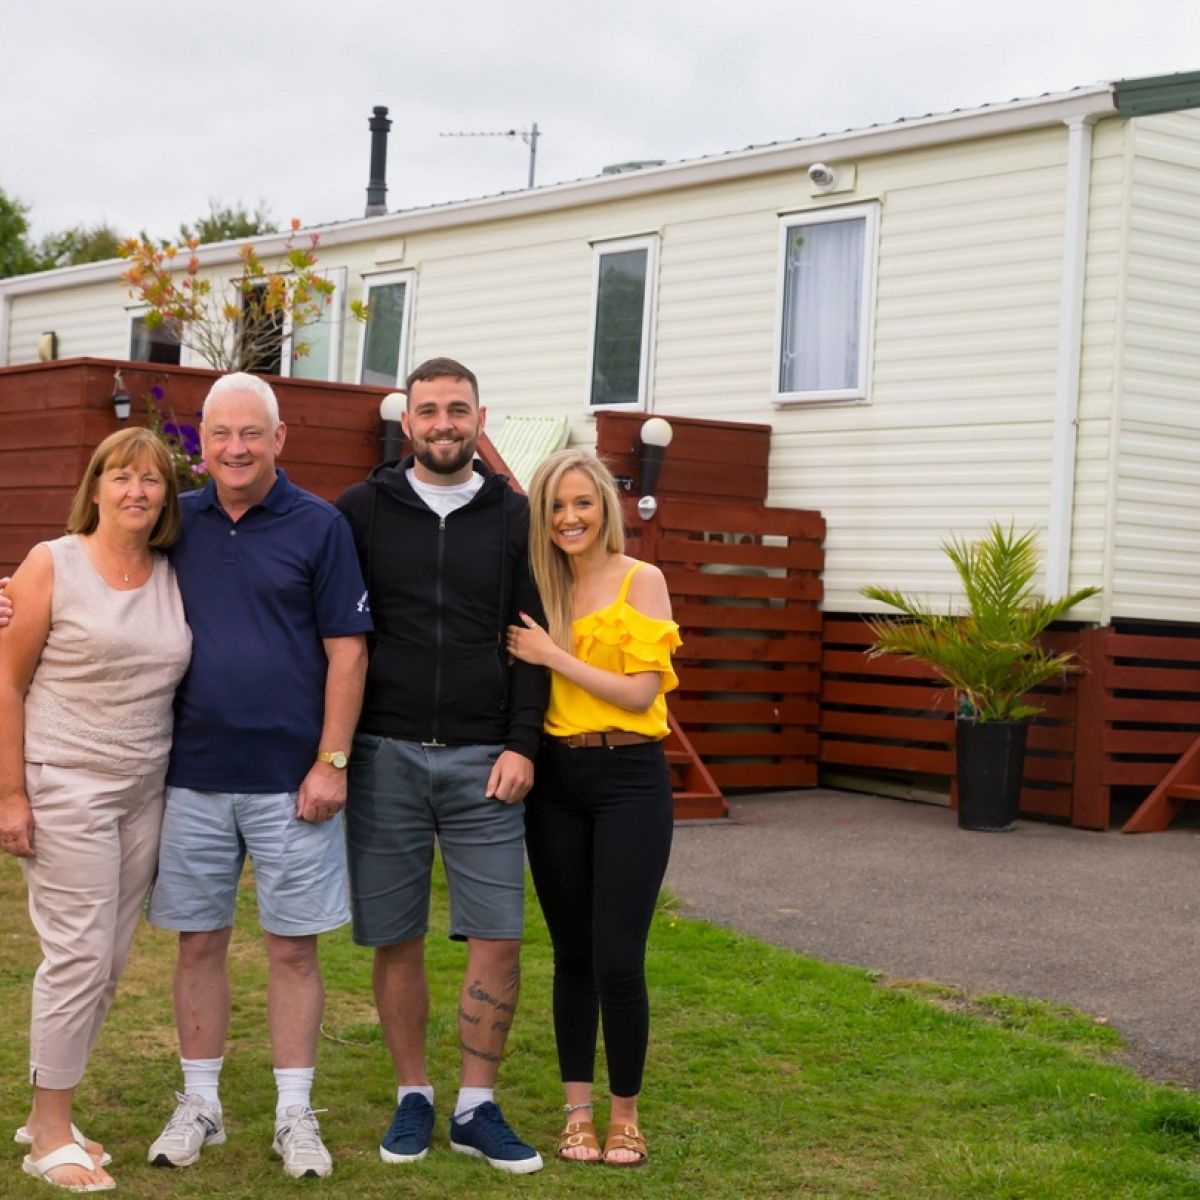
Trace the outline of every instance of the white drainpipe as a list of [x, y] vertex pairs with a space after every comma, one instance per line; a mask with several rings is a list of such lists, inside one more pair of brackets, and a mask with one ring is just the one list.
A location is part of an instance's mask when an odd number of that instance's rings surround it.
[[1074, 487], [1075, 478], [1086, 255], [1093, 115], [1069, 118], [1064, 243], [1049, 507], [1046, 553], [1045, 592], [1048, 598], [1060, 597], [1069, 591]]

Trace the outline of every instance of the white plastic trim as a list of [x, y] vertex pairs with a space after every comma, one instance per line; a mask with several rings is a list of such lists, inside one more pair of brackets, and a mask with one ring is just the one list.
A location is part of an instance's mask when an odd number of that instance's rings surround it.
[[1045, 567], [1045, 593], [1048, 598], [1058, 598], [1069, 591], [1082, 337], [1093, 117], [1076, 115], [1066, 122], [1068, 134], [1067, 178], [1055, 404], [1051, 456], [1051, 475]]

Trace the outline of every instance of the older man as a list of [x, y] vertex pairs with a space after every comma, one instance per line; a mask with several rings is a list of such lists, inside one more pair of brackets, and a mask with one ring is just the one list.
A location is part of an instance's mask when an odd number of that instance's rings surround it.
[[498, 1069], [518, 1000], [520, 939], [523, 931], [523, 798], [531, 783], [549, 687], [544, 670], [508, 660], [503, 634], [521, 610], [542, 613], [527, 565], [528, 502], [473, 458], [486, 417], [472, 372], [452, 359], [430, 359], [410, 374], [403, 423], [414, 457], [383, 465], [337, 502], [350, 522], [367, 581], [376, 629], [362, 714], [350, 768], [348, 842], [355, 941], [374, 948], [374, 998], [398, 1080], [397, 1107], [379, 1152], [387, 1163], [412, 1163], [426, 1157], [435, 1118], [424, 1050], [429, 1003], [423, 962], [434, 840], [440, 847], [450, 891], [450, 936], [468, 944], [467, 970], [459, 1000], [461, 1083], [450, 1124], [451, 1149], [483, 1158], [497, 1169], [522, 1174], [541, 1169], [542, 1158], [512, 1132], [493, 1096]]
[[[180, 932], [174, 994], [184, 1085], [176, 1110], [148, 1152], [154, 1165], [183, 1167], [196, 1163], [204, 1146], [226, 1141], [218, 1086], [231, 1005], [226, 956], [234, 918], [237, 884], [248, 852], [254, 864], [259, 914], [269, 963], [268, 1018], [278, 1096], [273, 1147], [291, 1177], [328, 1175], [333, 1168], [309, 1102], [323, 1002], [315, 936], [349, 921], [342, 824], [348, 751], [360, 708], [366, 668], [365, 635], [372, 627], [348, 525], [332, 505], [292, 485], [274, 462], [287, 437], [273, 390], [262, 379], [241, 372], [217, 379], [204, 402], [200, 440], [212, 483], [181, 498], [183, 535], [171, 554], [193, 637], [192, 665], [178, 692], [158, 877], [148, 913], [152, 923]], [[0, 626], [8, 623], [12, 604], [0, 593]]]
[[239, 372], [216, 380], [204, 403], [200, 441], [212, 480], [203, 490], [181, 497], [185, 531], [172, 556], [194, 641], [192, 665], [179, 691], [159, 871], [149, 910], [152, 923], [180, 932], [174, 998], [184, 1083], [177, 1108], [148, 1155], [156, 1166], [189, 1166], [197, 1161], [203, 1147], [225, 1141], [218, 1083], [230, 1011], [227, 958], [239, 878], [247, 852], [254, 863], [259, 914], [269, 966], [268, 1021], [278, 1094], [274, 1148], [289, 1176], [325, 1176], [333, 1169], [309, 1101], [323, 1000], [316, 935], [348, 921], [342, 822], [347, 756], [361, 701], [366, 662], [363, 584], [346, 522], [330, 504], [292, 485], [274, 463], [287, 435], [272, 388], [259, 378]]

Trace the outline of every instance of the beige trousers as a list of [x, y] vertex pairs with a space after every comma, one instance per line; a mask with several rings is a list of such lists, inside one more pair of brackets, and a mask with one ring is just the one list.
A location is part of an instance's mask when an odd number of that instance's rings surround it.
[[70, 1089], [80, 1082], [127, 961], [141, 910], [155, 873], [162, 816], [165, 768], [145, 776], [113, 776], [86, 769], [26, 763], [26, 785], [34, 820], [34, 858], [22, 860], [29, 894], [29, 913], [45, 956], [35, 975], [32, 997], [29, 1078], [34, 1085], [51, 1089]]

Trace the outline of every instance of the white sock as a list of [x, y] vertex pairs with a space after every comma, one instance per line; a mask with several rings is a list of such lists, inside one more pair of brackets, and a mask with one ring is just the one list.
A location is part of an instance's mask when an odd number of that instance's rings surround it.
[[408, 1094], [417, 1094], [423, 1096], [432, 1106], [434, 1099], [434, 1088], [430, 1085], [400, 1085], [397, 1087], [396, 1100], [398, 1106]]
[[276, 1115], [281, 1118], [288, 1107], [299, 1105], [305, 1108], [310, 1107], [310, 1099], [315, 1067], [306, 1068], [275, 1068], [274, 1073], [278, 1094]]
[[476, 1107], [485, 1102], [493, 1101], [494, 1090], [490, 1088], [479, 1088], [463, 1087], [459, 1090], [455, 1108], [454, 1119], [461, 1123], [465, 1123], [472, 1119]]
[[180, 1059], [184, 1082], [184, 1094], [200, 1096], [209, 1105], [219, 1112], [221, 1108], [219, 1097], [219, 1078], [224, 1056], [210, 1059]]

